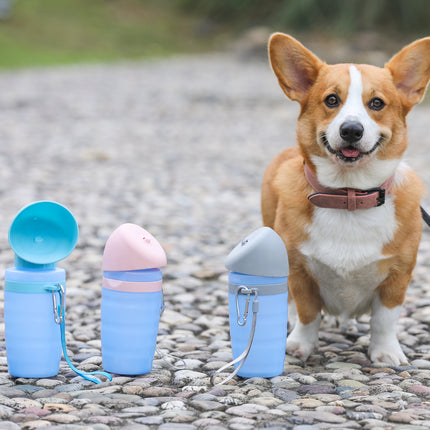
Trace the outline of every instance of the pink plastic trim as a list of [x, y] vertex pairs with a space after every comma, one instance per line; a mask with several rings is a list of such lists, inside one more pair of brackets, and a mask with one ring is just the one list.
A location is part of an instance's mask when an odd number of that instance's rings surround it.
[[162, 290], [162, 281], [146, 282], [132, 282], [103, 278], [102, 286], [107, 289], [124, 292], [156, 292]]

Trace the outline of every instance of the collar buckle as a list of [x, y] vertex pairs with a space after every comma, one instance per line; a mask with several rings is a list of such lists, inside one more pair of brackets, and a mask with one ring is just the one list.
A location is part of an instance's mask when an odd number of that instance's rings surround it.
[[381, 205], [385, 204], [386, 193], [386, 189], [379, 187], [375, 187], [377, 188], [373, 188], [366, 190], [366, 193], [370, 194], [374, 192], [378, 192], [379, 194], [379, 196], [377, 198], [377, 203], [376, 207], [383, 206]]

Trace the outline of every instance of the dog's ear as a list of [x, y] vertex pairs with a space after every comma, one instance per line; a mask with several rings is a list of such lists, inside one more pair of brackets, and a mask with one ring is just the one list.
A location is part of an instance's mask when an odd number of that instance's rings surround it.
[[280, 86], [288, 97], [292, 100], [302, 103], [306, 98], [306, 93], [316, 80], [320, 69], [324, 63], [320, 60], [293, 37], [280, 33], [274, 33], [269, 40], [269, 56], [272, 68], [278, 79]]
[[401, 94], [406, 111], [409, 111], [413, 106], [421, 101], [424, 96], [430, 77], [430, 36], [416, 41], [404, 48], [391, 59], [385, 66], [392, 74], [394, 83]]

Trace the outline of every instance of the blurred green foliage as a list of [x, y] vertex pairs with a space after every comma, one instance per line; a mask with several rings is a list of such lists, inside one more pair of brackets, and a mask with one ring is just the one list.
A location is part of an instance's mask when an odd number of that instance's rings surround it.
[[181, 8], [174, 6], [176, 0], [172, 3], [167, 0], [14, 0], [8, 17], [0, 20], [0, 67], [21, 67], [38, 65], [64, 64], [77, 62], [110, 61], [122, 59], [144, 58], [169, 55], [181, 52], [200, 52], [211, 48], [212, 40], [195, 37], [195, 23], [197, 19]]
[[[428, 35], [430, 19], [430, 0], [0, 0], [0, 67], [18, 67], [100, 61], [111, 61], [169, 55], [179, 53], [195, 53], [225, 46], [225, 42], [237, 38], [244, 29], [254, 26], [264, 26], [277, 31], [309, 32], [330, 37], [347, 35], [362, 30], [391, 34], [404, 38]], [[12, 6], [9, 13], [1, 18], [1, 6], [10, 1]]]
[[217, 22], [246, 26], [262, 24], [301, 31], [324, 31], [332, 35], [362, 31], [388, 32], [393, 34], [401, 32], [411, 35], [428, 35], [430, 31], [430, 0], [263, 0], [198, 0], [178, 0], [184, 9], [192, 10], [196, 13], [203, 14]]

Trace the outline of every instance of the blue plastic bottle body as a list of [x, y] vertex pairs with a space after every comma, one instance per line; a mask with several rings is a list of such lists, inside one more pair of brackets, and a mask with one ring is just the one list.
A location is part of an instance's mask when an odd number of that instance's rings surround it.
[[[108, 372], [125, 375], [136, 375], [145, 374], [151, 372], [156, 345], [160, 315], [163, 301], [162, 291], [142, 292], [126, 292], [102, 288], [101, 321], [101, 332], [103, 367]], [[151, 282], [146, 276], [138, 277], [135, 272], [105, 272], [105, 278], [110, 275], [110, 279], [120, 279], [126, 282], [135, 282], [140, 284], [144, 282]], [[161, 282], [161, 270], [158, 275]]]
[[[282, 293], [266, 295], [261, 294], [257, 297], [259, 303], [255, 333], [250, 353], [237, 375], [244, 377], [273, 377], [283, 373], [286, 348], [288, 313], [288, 291]], [[255, 299], [252, 295], [249, 305], [249, 312], [245, 326], [240, 326], [237, 320], [236, 299], [235, 294], [229, 292], [229, 308], [230, 330], [233, 358], [236, 359], [246, 348], [250, 335], [253, 315], [252, 310], [252, 304]], [[265, 288], [263, 282], [269, 285], [279, 283], [281, 278], [270, 278], [256, 277], [247, 275], [239, 277], [234, 272], [230, 276], [230, 284], [245, 285], [251, 288], [258, 285], [260, 291]], [[238, 294], [239, 308], [243, 316], [247, 296]]]
[[[60, 327], [54, 320], [52, 291], [30, 293], [32, 284], [37, 285], [34, 289], [40, 291], [40, 284], [52, 285], [61, 283], [65, 289], [65, 271], [59, 268], [51, 270], [19, 270], [15, 268], [9, 268], [5, 273], [4, 313], [5, 319], [5, 334], [8, 368], [10, 374], [15, 377], [34, 378], [50, 377], [58, 374], [61, 357], [61, 338]], [[59, 298], [57, 294], [57, 303], [59, 303]], [[9, 284], [14, 286], [9, 288]]]

